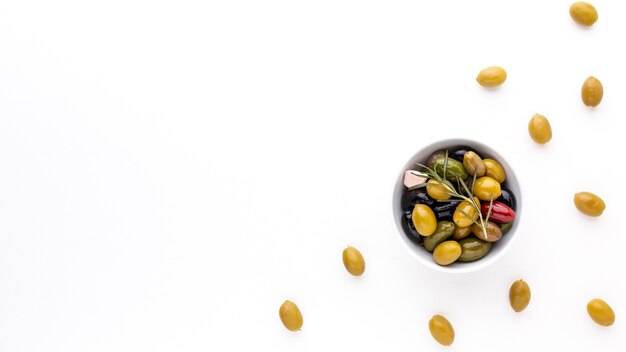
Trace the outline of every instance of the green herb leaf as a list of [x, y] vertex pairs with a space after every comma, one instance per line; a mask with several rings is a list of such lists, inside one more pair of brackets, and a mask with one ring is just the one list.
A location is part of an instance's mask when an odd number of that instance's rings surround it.
[[446, 179], [447, 170], [448, 156], [448, 150], [446, 150], [446, 152], [444, 162], [443, 178]]
[[492, 193], [490, 200], [490, 202], [487, 214], [485, 219], [485, 223], [488, 223], [491, 213], [493, 205], [493, 202], [494, 198]]

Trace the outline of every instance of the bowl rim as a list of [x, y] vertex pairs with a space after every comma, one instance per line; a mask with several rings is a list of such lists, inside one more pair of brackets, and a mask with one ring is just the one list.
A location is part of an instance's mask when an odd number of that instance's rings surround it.
[[[449, 138], [434, 141], [422, 147], [415, 152], [407, 160], [396, 179], [392, 194], [392, 215], [398, 237], [404, 248], [420, 263], [436, 271], [455, 274], [471, 273], [488, 267], [504, 256], [516, 239], [515, 234], [520, 222], [522, 211], [522, 187], [515, 171], [504, 156], [495, 149], [481, 142], [466, 138]], [[450, 266], [442, 266], [434, 262], [433, 258], [426, 259], [415, 250], [425, 251], [425, 249], [410, 240], [402, 227], [400, 217], [402, 210], [399, 202], [405, 189], [404, 182], [404, 174], [416, 160], [419, 155], [429, 150], [435, 151], [445, 148], [452, 148], [458, 146], [468, 146], [475, 150], [482, 156], [486, 155], [500, 163], [507, 172], [507, 186], [515, 196], [516, 202], [516, 218], [512, 228], [507, 234], [507, 240], [497, 252], [473, 262], [457, 263]], [[513, 188], [517, 189], [516, 193]]]

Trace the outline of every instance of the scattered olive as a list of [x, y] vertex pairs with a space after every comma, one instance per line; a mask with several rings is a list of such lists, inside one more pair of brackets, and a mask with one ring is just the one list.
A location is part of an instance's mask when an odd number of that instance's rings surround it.
[[575, 194], [574, 198], [574, 202], [577, 209], [584, 214], [593, 217], [597, 217], [601, 215], [604, 211], [606, 207], [604, 201], [598, 196], [592, 193], [588, 192], [580, 192]]
[[600, 299], [593, 299], [588, 302], [587, 307], [587, 311], [593, 321], [602, 326], [611, 326], [615, 321], [615, 315], [613, 309], [604, 301]]
[[451, 264], [457, 260], [460, 256], [462, 251], [460, 244], [458, 242], [451, 240], [440, 243], [440, 244], [435, 247], [433, 254], [433, 257], [436, 263], [443, 266]]
[[574, 21], [581, 25], [586, 26], [592, 26], [598, 19], [598, 15], [597, 11], [594, 6], [586, 2], [574, 2], [570, 7], [569, 11], [571, 16]]
[[488, 67], [480, 71], [476, 78], [476, 80], [481, 86], [491, 88], [496, 87], [502, 85], [505, 81], [507, 77], [507, 73], [503, 68], [496, 66], [491, 66], [493, 67]]
[[527, 283], [521, 279], [514, 282], [511, 287], [509, 293], [509, 299], [511, 306], [515, 312], [520, 312], [524, 310], [528, 305], [530, 301], [531, 297], [531, 292], [529, 287]]
[[501, 196], [501, 192], [500, 183], [494, 179], [488, 176], [485, 176], [477, 179], [474, 185], [473, 194], [481, 200], [486, 201], [494, 200]]
[[426, 205], [421, 204], [417, 204], [413, 210], [412, 215], [412, 219], [416, 229], [419, 234], [423, 236], [429, 236], [433, 234], [436, 228], [437, 222], [435, 215], [432, 209]]
[[534, 141], [539, 144], [544, 144], [550, 141], [552, 137], [552, 131], [551, 126], [547, 118], [540, 114], [535, 114], [531, 119], [528, 125], [529, 134]]
[[506, 178], [506, 175], [504, 170], [500, 163], [492, 159], [483, 159], [486, 169], [485, 175], [494, 179], [500, 183], [504, 182]]
[[498, 225], [490, 221], [488, 221], [486, 225], [486, 234], [481, 227], [476, 224], [472, 224], [472, 232], [480, 239], [489, 242], [495, 242], [501, 239], [502, 235], [502, 232]]
[[472, 234], [472, 231], [471, 227], [466, 227], [462, 228], [460, 227], [456, 227], [453, 233], [452, 238], [452, 239], [456, 240], [460, 240], [465, 238]]
[[453, 328], [449, 321], [444, 317], [440, 315], [434, 315], [429, 322], [429, 329], [432, 336], [436, 341], [442, 345], [446, 346], [450, 346], [453, 342], [455, 337], [455, 333]]
[[343, 261], [345, 267], [349, 273], [355, 276], [360, 276], [364, 273], [365, 269], [365, 262], [363, 257], [361, 253], [354, 247], [349, 246], [344, 249], [342, 257]]
[[450, 238], [455, 230], [455, 226], [453, 222], [447, 221], [438, 221], [437, 227], [435, 231], [432, 235], [425, 238], [424, 241], [424, 246], [427, 251], [432, 252], [435, 248], [438, 245], [442, 242]]
[[300, 331], [303, 324], [303, 318], [298, 306], [294, 303], [288, 300], [286, 300], [280, 307], [279, 312], [279, 316], [283, 324], [288, 330], [293, 331]]
[[469, 262], [477, 260], [483, 257], [488, 254], [492, 247], [492, 243], [484, 241], [475, 237], [469, 237], [463, 239], [459, 241], [462, 251], [461, 255], [458, 259], [459, 262]]
[[[457, 207], [453, 215], [453, 220], [456, 225], [461, 228], [468, 227], [472, 225], [476, 219], [478, 219], [479, 215], [474, 205], [467, 201], [462, 201]], [[479, 208], [480, 206], [480, 200], [475, 196], [474, 199]]]
[[440, 183], [437, 180], [431, 179], [428, 182], [428, 186], [426, 186], [427, 192], [429, 196], [436, 200], [447, 200], [451, 198], [451, 196], [449, 190], [447, 189]]
[[591, 107], [595, 107], [599, 105], [602, 100], [603, 96], [603, 86], [601, 82], [596, 78], [591, 76], [585, 80], [581, 89], [581, 95], [583, 103], [587, 106]]
[[465, 169], [470, 176], [476, 175], [476, 177], [480, 177], [484, 176], [486, 172], [486, 168], [482, 159], [479, 155], [472, 151], [468, 151], [464, 156], [463, 163]]

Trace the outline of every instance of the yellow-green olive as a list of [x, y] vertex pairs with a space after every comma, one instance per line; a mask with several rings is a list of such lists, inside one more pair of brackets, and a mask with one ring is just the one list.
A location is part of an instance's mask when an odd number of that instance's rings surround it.
[[476, 177], [480, 177], [485, 176], [486, 168], [482, 159], [479, 155], [472, 151], [468, 151], [468, 152], [464, 154], [463, 161], [463, 165], [465, 169], [470, 176], [476, 175]]
[[615, 315], [613, 309], [604, 301], [600, 299], [593, 299], [587, 303], [587, 309], [588, 313], [593, 321], [602, 326], [612, 326], [615, 320]]
[[510, 231], [513, 225], [513, 222], [506, 222], [508, 223], [503, 223], [499, 225], [500, 228], [503, 236]]
[[515, 312], [520, 312], [525, 309], [528, 305], [530, 301], [531, 297], [531, 292], [529, 287], [527, 283], [521, 279], [514, 282], [511, 287], [509, 293], [509, 300], [511, 306]]
[[450, 346], [453, 342], [455, 337], [455, 333], [453, 328], [449, 321], [444, 317], [440, 315], [434, 315], [429, 322], [429, 329], [432, 336], [436, 341], [442, 345], [446, 346]]
[[425, 238], [423, 243], [424, 247], [427, 251], [432, 252], [437, 245], [451, 237], [455, 229], [454, 223], [449, 221], [440, 221], [437, 223], [437, 227], [433, 235], [429, 236]]
[[577, 209], [584, 214], [588, 216], [595, 217], [601, 216], [606, 207], [604, 201], [598, 196], [592, 193], [588, 192], [580, 192], [575, 194], [574, 198], [574, 202]]
[[467, 237], [471, 234], [472, 234], [472, 230], [471, 226], [462, 228], [457, 226], [454, 231], [452, 237], [452, 239], [456, 240], [460, 240]]
[[427, 251], [431, 252], [442, 242], [446, 240], [451, 237], [454, 232], [455, 227], [453, 222], [449, 221], [439, 221], [437, 224], [437, 228], [434, 233], [430, 236], [424, 238], [424, 247]]
[[[463, 201], [458, 205], [453, 214], [453, 222], [459, 227], [463, 228], [468, 227], [472, 225], [476, 219], [478, 219], [479, 215], [474, 205], [467, 201]], [[474, 199], [479, 210], [480, 208], [480, 200], [475, 196]]]
[[468, 176], [464, 168], [462, 163], [452, 158], [444, 158], [435, 159], [433, 170], [437, 172], [441, 176], [446, 178], [454, 183], [458, 180], [465, 180]]
[[363, 257], [361, 253], [354, 247], [349, 246], [344, 249], [342, 257], [343, 261], [345, 267], [349, 273], [355, 276], [360, 276], [364, 273], [365, 267], [365, 262]]
[[428, 186], [426, 186], [427, 192], [429, 196], [436, 200], [446, 200], [451, 198], [450, 191], [447, 189], [436, 180], [432, 179], [431, 178], [428, 182]]
[[303, 324], [303, 318], [298, 306], [294, 303], [288, 300], [287, 300], [279, 307], [279, 316], [283, 324], [288, 330], [293, 331], [300, 331]]
[[426, 205], [422, 204], [417, 204], [413, 210], [412, 215], [412, 220], [414, 225], [416, 229], [419, 234], [426, 237], [431, 235], [435, 232], [437, 224], [436, 216], [431, 208]]
[[460, 239], [459, 243], [462, 249], [462, 253], [458, 260], [460, 262], [469, 262], [477, 260], [487, 255], [492, 247], [492, 242], [487, 242], [472, 236], [461, 240]]
[[581, 25], [586, 26], [592, 26], [598, 19], [598, 15], [597, 11], [594, 6], [586, 2], [574, 2], [570, 7], [569, 11], [571, 16], [574, 21]]
[[585, 80], [581, 89], [581, 96], [583, 103], [587, 106], [591, 107], [595, 107], [599, 105], [602, 100], [603, 96], [603, 86], [601, 82], [596, 78], [591, 76]]
[[536, 143], [540, 144], [544, 144], [550, 141], [552, 137], [552, 131], [551, 126], [547, 118], [540, 114], [535, 114], [531, 119], [528, 125], [528, 130], [531, 137]]
[[495, 66], [491, 66], [493, 67], [488, 67], [480, 71], [476, 78], [476, 80], [481, 86], [491, 88], [496, 87], [502, 85], [506, 81], [507, 75], [506, 71], [501, 67]]
[[496, 242], [502, 238], [502, 233], [498, 225], [490, 221], [488, 221], [486, 225], [486, 234], [481, 227], [474, 223], [471, 228], [474, 235], [480, 239], [489, 242]]
[[506, 178], [506, 175], [504, 170], [500, 163], [492, 159], [484, 159], [483, 161], [485, 165], [486, 169], [486, 171], [485, 175], [494, 179], [500, 183], [504, 182]]
[[496, 180], [487, 176], [476, 179], [472, 193], [481, 200], [486, 201], [494, 200], [501, 196], [501, 188], [500, 183]]
[[434, 248], [433, 257], [436, 263], [443, 266], [451, 264], [457, 260], [460, 256], [462, 252], [461, 246], [455, 241], [451, 240], [440, 243], [435, 249]]

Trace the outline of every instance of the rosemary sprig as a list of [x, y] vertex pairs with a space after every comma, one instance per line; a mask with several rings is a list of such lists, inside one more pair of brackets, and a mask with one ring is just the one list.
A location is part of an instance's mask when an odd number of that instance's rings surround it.
[[[486, 217], [483, 218], [480, 207], [475, 200], [472, 191], [476, 181], [476, 173], [474, 173], [470, 189], [464, 181], [457, 177], [457, 182], [458, 190], [454, 186], [446, 177], [448, 158], [448, 152], [446, 151], [443, 167], [443, 176], [440, 175], [434, 170], [425, 165], [418, 163], [415, 164], [426, 171], [412, 171], [413, 175], [428, 178], [436, 181], [447, 190], [443, 193], [466, 202], [472, 206], [478, 215], [479, 222], [464, 211], [460, 209], [461, 214], [472, 220], [474, 224], [480, 227], [484, 234], [487, 235], [487, 225], [491, 212], [493, 204], [493, 195], [491, 196], [490, 203]], [[429, 185], [427, 181], [415, 188], [425, 187]], [[450, 199], [448, 200], [437, 200], [440, 201], [456, 201]]]
[[486, 217], [485, 222], [488, 223], [491, 213], [493, 205], [493, 193], [490, 198], [490, 205], [489, 205]]

